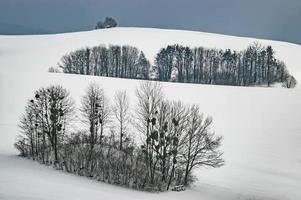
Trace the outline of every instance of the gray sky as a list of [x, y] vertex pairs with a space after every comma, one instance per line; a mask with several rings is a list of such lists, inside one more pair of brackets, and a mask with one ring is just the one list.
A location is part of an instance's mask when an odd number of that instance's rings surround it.
[[293, 42], [301, 44], [301, 0], [0, 0], [0, 23], [5, 24], [2, 29], [12, 24], [37, 30], [41, 32], [66, 32], [92, 29], [97, 21], [107, 16], [114, 16], [118, 21], [120, 26], [131, 26], [148, 27], [171, 28], [203, 31], [221, 33], [242, 36], [248, 36], [273, 39]]

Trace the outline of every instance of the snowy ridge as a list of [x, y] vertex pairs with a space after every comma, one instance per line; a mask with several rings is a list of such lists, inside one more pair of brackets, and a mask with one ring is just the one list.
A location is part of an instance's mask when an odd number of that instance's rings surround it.
[[[301, 82], [301, 67], [299, 66], [300, 60], [299, 56], [301, 53], [301, 45], [283, 42], [251, 38], [237, 37], [218, 34], [191, 31], [171, 30], [148, 28], [120, 28], [103, 29], [91, 31], [49, 35], [23, 36], [0, 36], [1, 45], [0, 48], [0, 55], [6, 52], [10, 52], [9, 57], [5, 57], [0, 60], [0, 66], [7, 66], [6, 68], [1, 67], [0, 73], [9, 72], [18, 68], [23, 71], [36, 70], [40, 72], [46, 72], [50, 66], [55, 66], [60, 60], [63, 55], [82, 47], [89, 46], [91, 47], [99, 44], [110, 45], [131, 45], [136, 47], [143, 51], [152, 63], [155, 56], [161, 48], [171, 44], [179, 44], [194, 47], [203, 46], [203, 47], [223, 49], [242, 50], [254, 42], [258, 42], [264, 45], [271, 45], [276, 52], [276, 57], [285, 62], [291, 74], [294, 75], [298, 82]], [[19, 61], [10, 62], [10, 56], [14, 56]], [[18, 67], [22, 64], [28, 67]], [[42, 51], [35, 51], [40, 48]]]
[[14, 139], [18, 132], [17, 124], [26, 102], [39, 87], [54, 84], [60, 84], [68, 90], [79, 106], [79, 100], [87, 85], [92, 81], [99, 83], [104, 89], [108, 96], [112, 97], [116, 90], [127, 89], [132, 102], [135, 102], [134, 92], [139, 81], [110, 78], [63, 74], [55, 74], [47, 73], [48, 67], [56, 65], [62, 55], [69, 52], [82, 47], [103, 44], [127, 44], [135, 46], [144, 51], [146, 55], [151, 61], [159, 49], [167, 45], [177, 43], [193, 47], [198, 46], [221, 48], [228, 48], [240, 50], [257, 41], [265, 45], [272, 45], [276, 52], [276, 57], [285, 62], [291, 74], [301, 83], [301, 70], [299, 58], [301, 54], [301, 46], [289, 43], [228, 36], [206, 33], [185, 31], [139, 28], [115, 28], [103, 30], [52, 35], [26, 36], [0, 36], [0, 92], [1, 96], [0, 105], [0, 199], [84, 199], [114, 199], [118, 198], [133, 199], [181, 199], [185, 198], [194, 199], [287, 199], [296, 200], [301, 199], [301, 153], [301, 106], [301, 94], [300, 83], [297, 89], [240, 87], [168, 83], [163, 83], [164, 89], [168, 97], [176, 100], [180, 99], [187, 103], [198, 103], [203, 112], [212, 116], [214, 121], [213, 129], [219, 135], [224, 136], [222, 149], [225, 153], [226, 166], [218, 169], [198, 169], [199, 180], [194, 188], [180, 193], [147, 194], [129, 190], [92, 181], [86, 178], [78, 177], [53, 170], [31, 161], [20, 159], [15, 156], [16, 152], [13, 148]]

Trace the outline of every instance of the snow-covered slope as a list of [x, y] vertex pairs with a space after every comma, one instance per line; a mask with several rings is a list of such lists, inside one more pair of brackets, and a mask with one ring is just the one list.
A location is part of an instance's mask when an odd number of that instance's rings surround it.
[[[276, 57], [286, 63], [289, 70], [296, 78], [298, 82], [301, 82], [301, 69], [300, 65], [301, 45], [284, 42], [238, 37], [216, 34], [200, 32], [144, 28], [113, 28], [109, 29], [104, 29], [85, 32], [46, 35], [30, 36], [0, 36], [0, 58], [1, 73], [6, 72], [6, 73], [18, 71], [21, 73], [32, 70], [42, 72], [46, 72], [50, 66], [56, 66], [57, 63], [64, 54], [82, 47], [103, 44], [107, 45], [112, 44], [121, 45], [126, 44], [135, 46], [144, 51], [147, 56], [152, 62], [159, 49], [171, 44], [180, 44], [192, 47], [202, 46], [206, 47], [224, 49], [229, 48], [235, 50], [240, 50], [244, 49], [249, 45], [255, 42], [259, 42], [264, 45], [272, 45], [276, 53]], [[14, 58], [14, 62], [10, 61]]]
[[104, 184], [56, 171], [27, 160], [13, 156], [17, 153], [13, 148], [14, 139], [18, 132], [17, 124], [26, 102], [37, 88], [54, 84], [61, 84], [70, 91], [77, 103], [85, 88], [92, 81], [100, 83], [110, 98], [116, 90], [127, 89], [133, 102], [135, 102], [134, 91], [139, 81], [65, 74], [55, 74], [47, 73], [48, 66], [55, 66], [63, 54], [81, 47], [103, 44], [128, 44], [136, 46], [145, 52], [148, 58], [152, 60], [157, 51], [165, 45], [177, 43], [193, 46], [201, 46], [221, 48], [242, 49], [254, 41], [259, 41], [264, 44], [271, 44], [277, 52], [276, 56], [285, 62], [292, 75], [301, 83], [301, 70], [298, 57], [301, 53], [301, 46], [282, 42], [267, 41], [196, 32], [153, 29], [129, 28], [115, 28], [110, 29], [86, 32], [37, 36], [0, 36], [0, 199], [84, 199], [115, 199], [119, 198], [130, 199], [181, 199], [185, 198], [196, 199], [286, 199], [296, 200], [301, 199], [301, 132], [301, 89], [265, 88], [255, 88], [203, 85], [168, 83], [163, 84], [167, 96], [175, 100], [180, 99], [187, 103], [198, 103], [205, 114], [211, 114], [214, 120], [214, 129], [217, 134], [224, 135], [223, 148], [226, 165], [218, 169], [201, 169], [196, 172], [200, 180], [193, 189], [180, 193], [147, 194]]

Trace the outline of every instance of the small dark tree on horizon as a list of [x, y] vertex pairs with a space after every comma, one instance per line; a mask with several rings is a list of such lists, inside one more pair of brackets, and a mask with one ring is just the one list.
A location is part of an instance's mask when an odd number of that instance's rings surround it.
[[104, 21], [101, 21], [97, 22], [96, 27], [95, 25], [95, 29], [101, 29], [108, 28], [117, 27], [118, 23], [117, 22], [114, 18], [110, 17], [107, 16]]

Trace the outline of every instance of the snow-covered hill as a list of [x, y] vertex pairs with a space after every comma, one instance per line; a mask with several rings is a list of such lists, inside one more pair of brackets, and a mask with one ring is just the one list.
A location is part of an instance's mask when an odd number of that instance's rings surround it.
[[[200, 32], [146, 28], [112, 28], [110, 29], [95, 30], [93, 31], [60, 34], [29, 36], [0, 36], [1, 45], [0, 46], [0, 54], [1, 58], [0, 63], [1, 69], [0, 73], [10, 73], [16, 70], [21, 73], [34, 70], [45, 73], [50, 66], [55, 66], [62, 56], [67, 53], [86, 46], [95, 46], [101, 44], [109, 45], [107, 44], [122, 45], [127, 44], [137, 47], [142, 50], [151, 61], [153, 61], [160, 48], [165, 47], [171, 44], [180, 44], [192, 47], [197, 47], [202, 46], [210, 48], [240, 50], [244, 49], [249, 45], [255, 42], [258, 42], [264, 45], [272, 45], [276, 53], [276, 57], [286, 63], [290, 73], [294, 75], [299, 83], [301, 80], [301, 69], [300, 65], [301, 45], [284, 42], [238, 37], [216, 34]], [[14, 58], [14, 62], [10, 61]]]
[[129, 44], [142, 49], [151, 61], [159, 49], [169, 44], [179, 43], [185, 45], [235, 49], [239, 50], [256, 41], [267, 45], [271, 44], [277, 53], [276, 57], [284, 61], [291, 73], [301, 84], [301, 70], [299, 58], [301, 54], [301, 46], [288, 43], [244, 38], [197, 32], [136, 28], [114, 28], [103, 30], [53, 35], [29, 36], [0, 36], [0, 199], [84, 199], [115, 199], [121, 197], [125, 199], [181, 199], [185, 198], [198, 199], [287, 199], [297, 200], [301, 198], [301, 135], [301, 92], [300, 85], [297, 89], [238, 87], [168, 83], [163, 84], [167, 96], [175, 100], [180, 99], [187, 103], [198, 103], [205, 114], [211, 114], [214, 120], [214, 129], [217, 134], [224, 135], [223, 148], [226, 165], [218, 169], [201, 169], [197, 171], [199, 180], [193, 189], [180, 193], [147, 194], [104, 184], [60, 172], [14, 156], [16, 152], [13, 148], [14, 139], [18, 132], [17, 124], [26, 102], [39, 87], [54, 84], [60, 84], [70, 91], [77, 103], [85, 88], [92, 81], [101, 84], [108, 96], [112, 96], [117, 89], [127, 89], [133, 102], [135, 100], [134, 91], [139, 81], [65, 74], [55, 74], [47, 73], [48, 68], [55, 65], [64, 53], [86, 46], [94, 46], [100, 44]]

